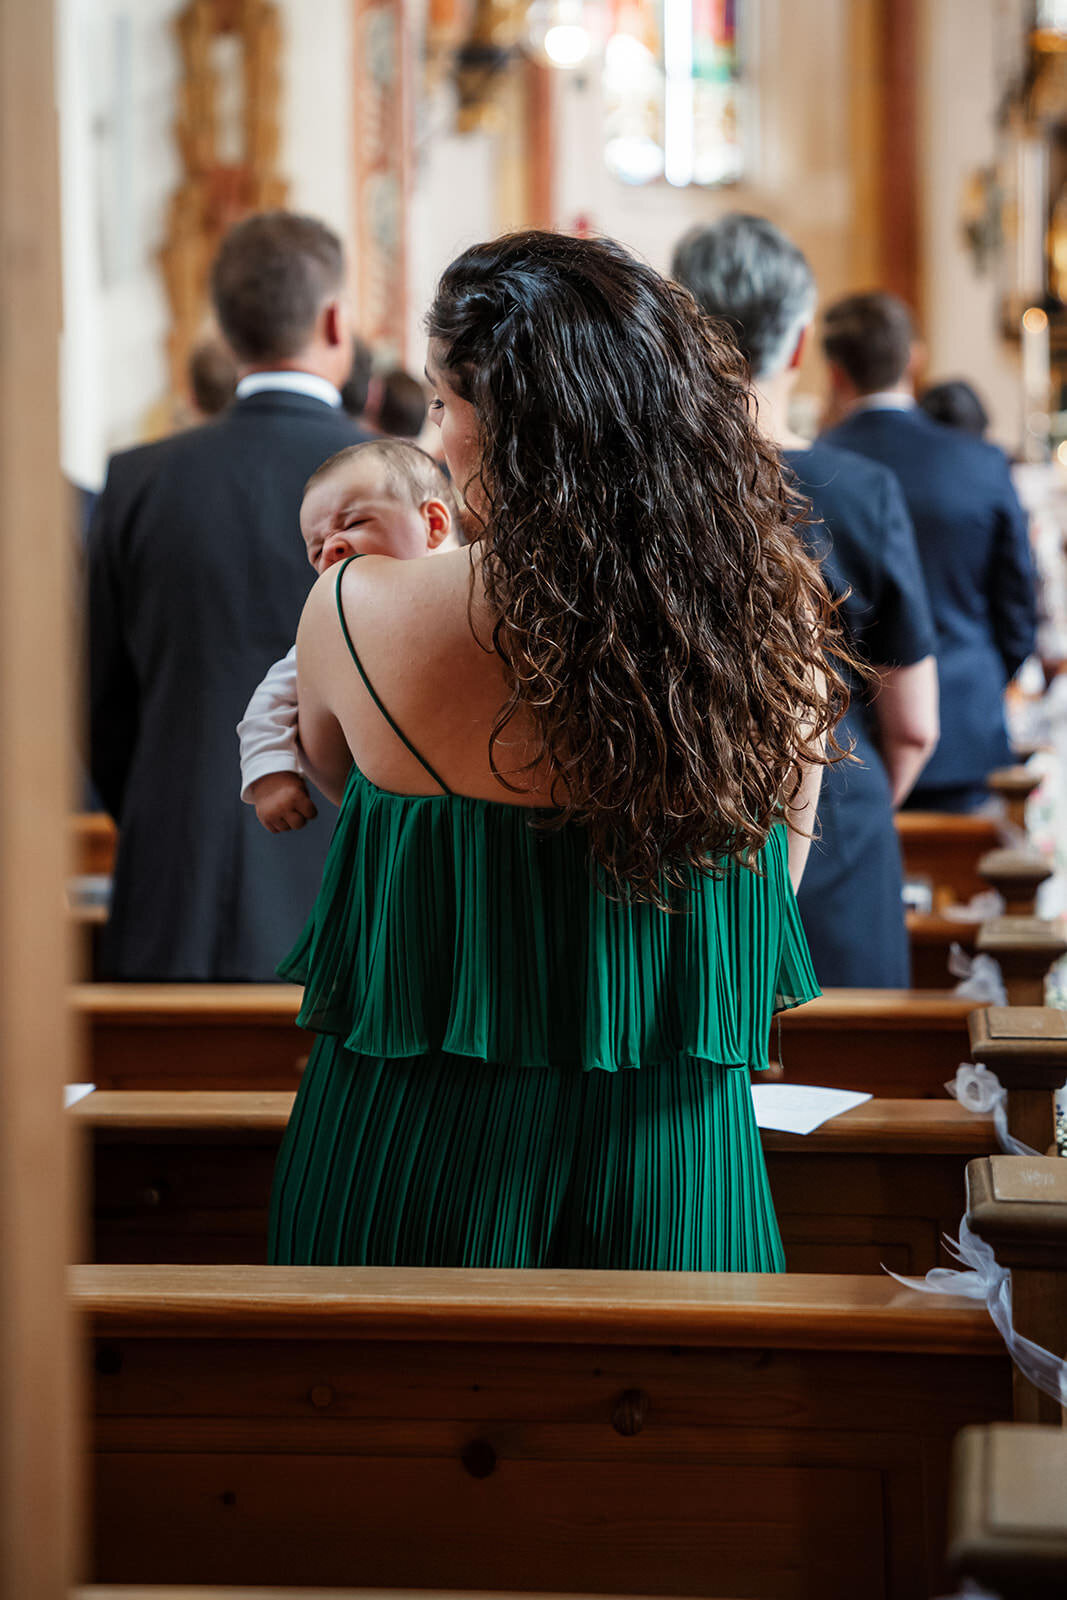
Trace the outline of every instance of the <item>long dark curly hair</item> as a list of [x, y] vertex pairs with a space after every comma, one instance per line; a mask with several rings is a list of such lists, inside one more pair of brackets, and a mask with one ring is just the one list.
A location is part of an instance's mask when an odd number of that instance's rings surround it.
[[519, 713], [534, 737], [529, 769], [550, 772], [561, 823], [579, 820], [613, 892], [665, 905], [695, 871], [719, 873], [730, 858], [750, 867], [801, 783], [801, 764], [841, 758], [831, 732], [847, 705], [846, 686], [832, 659], [848, 660], [826, 585], [793, 530], [802, 510], [783, 477], [779, 457], [755, 426], [743, 363], [729, 335], [703, 318], [691, 296], [614, 243], [528, 230], [465, 250], [444, 272], [428, 320], [435, 360], [452, 388], [475, 407], [481, 432], [482, 578], [508, 694], [492, 733], [490, 756]]

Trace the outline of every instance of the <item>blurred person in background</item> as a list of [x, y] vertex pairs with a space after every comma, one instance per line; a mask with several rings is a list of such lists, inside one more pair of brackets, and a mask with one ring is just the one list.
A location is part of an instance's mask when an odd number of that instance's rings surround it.
[[359, 335], [354, 335], [352, 341], [352, 357], [350, 371], [340, 390], [343, 409], [349, 417], [365, 426], [363, 419], [367, 404], [373, 368], [373, 353], [370, 346]]
[[188, 365], [189, 394], [195, 421], [206, 421], [223, 413], [234, 399], [238, 381], [237, 363], [232, 353], [218, 336], [209, 335], [199, 340], [190, 354]]
[[977, 391], [966, 380], [951, 380], [927, 387], [919, 399], [920, 408], [933, 420], [983, 439], [989, 426], [989, 415]]
[[837, 735], [842, 744], [853, 743], [856, 761], [834, 764], [824, 774], [816, 832], [798, 900], [818, 979], [823, 986], [906, 987], [911, 979], [903, 896], [903, 867], [892, 812], [910, 790], [936, 742], [938, 730], [935, 636], [912, 530], [898, 485], [889, 471], [820, 442], [812, 446], [792, 432], [788, 419], [789, 402], [816, 306], [816, 285], [807, 259], [775, 226], [760, 217], [735, 214], [687, 233], [674, 252], [672, 275], [691, 291], [705, 313], [726, 322], [748, 363], [762, 431], [779, 446], [795, 487], [811, 506], [811, 520], [798, 529], [838, 602], [853, 649], [873, 669], [870, 682], [852, 678], [852, 703]]
[[314, 219], [278, 212], [252, 216], [229, 231], [213, 264], [212, 293], [218, 325], [237, 360], [239, 376], [234, 402], [215, 421], [113, 457], [90, 534], [88, 554], [90, 759], [93, 781], [120, 830], [112, 906], [101, 949], [101, 976], [132, 980], [269, 980], [314, 898], [329, 838], [328, 827], [276, 839], [264, 833], [238, 795], [234, 730], [253, 688], [291, 643], [312, 579], [297, 520], [304, 484], [323, 460], [366, 437], [343, 412], [339, 389], [353, 365], [342, 246], [334, 233]]
[[423, 383], [401, 368], [395, 368], [377, 377], [372, 378], [368, 400], [363, 418], [364, 423], [383, 435], [417, 440], [425, 426], [428, 408], [428, 399]]
[[1017, 498], [1004, 452], [965, 432], [934, 421], [915, 403], [913, 379], [915, 338], [910, 313], [902, 301], [886, 293], [864, 293], [843, 298], [827, 310], [822, 337], [837, 411], [845, 419], [822, 437], [825, 444], [856, 453], [891, 469], [900, 484], [912, 521], [936, 628], [942, 738], [906, 804], [913, 808], [953, 812], [972, 811], [987, 798], [986, 776], [1012, 760], [1003, 707], [1003, 691], [1035, 646], [1035, 588], [1026, 517]]

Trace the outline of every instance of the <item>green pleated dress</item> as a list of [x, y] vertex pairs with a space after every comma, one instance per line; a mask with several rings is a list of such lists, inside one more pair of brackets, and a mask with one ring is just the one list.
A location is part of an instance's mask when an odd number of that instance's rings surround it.
[[[596, 888], [581, 830], [540, 831], [529, 809], [451, 794], [398, 728], [396, 732], [444, 791], [425, 798], [381, 791], [352, 768], [317, 901], [300, 941], [278, 972], [306, 986], [299, 1022], [317, 1035], [279, 1156], [272, 1198], [269, 1253], [275, 1263], [772, 1271], [785, 1266], [750, 1095], [748, 1068], [765, 1066], [772, 1014], [819, 994], [787, 871], [786, 830], [777, 826], [762, 853], [759, 874], [733, 866], [719, 879], [694, 877], [684, 913], [609, 900]], [[357, 667], [384, 715], [348, 635], [337, 585], [340, 621]]]

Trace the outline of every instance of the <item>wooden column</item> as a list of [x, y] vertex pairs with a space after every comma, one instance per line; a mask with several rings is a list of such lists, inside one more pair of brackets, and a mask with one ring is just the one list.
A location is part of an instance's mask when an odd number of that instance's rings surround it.
[[390, 352], [394, 361], [405, 363], [409, 273], [408, 233], [412, 182], [412, 88], [413, 68], [410, 33], [403, 0], [354, 0], [355, 53], [353, 74], [356, 273], [356, 327], [363, 339]]
[[555, 122], [554, 111], [556, 74], [553, 69], [529, 60], [523, 66], [525, 99], [526, 227], [551, 230], [555, 225], [554, 169], [555, 153]]
[[58, 173], [52, 5], [0, 0], [0, 725], [4, 729], [7, 781], [0, 811], [0, 1595], [5, 1600], [62, 1600], [74, 1578], [76, 1425], [73, 1340], [64, 1286], [73, 1204], [61, 1086], [73, 1072], [65, 999], [69, 965], [62, 896], [67, 868], [68, 763], [72, 744], [67, 638], [72, 617], [69, 578], [74, 552], [74, 517], [59, 475], [58, 347], [60, 316]]
[[919, 311], [920, 279], [919, 267], [920, 249], [918, 185], [919, 0], [880, 0], [878, 43], [882, 66], [879, 144], [880, 168], [878, 182], [881, 244], [881, 273], [879, 286], [899, 296], [912, 308]]

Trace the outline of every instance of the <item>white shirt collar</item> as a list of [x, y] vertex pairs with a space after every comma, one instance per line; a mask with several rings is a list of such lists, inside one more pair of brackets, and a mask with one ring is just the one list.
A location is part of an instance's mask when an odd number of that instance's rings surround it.
[[912, 396], [895, 391], [878, 391], [862, 397], [855, 402], [851, 408], [852, 413], [871, 410], [909, 411], [916, 408], [916, 401]]
[[236, 389], [236, 399], [241, 400], [255, 394], [270, 391], [279, 391], [302, 394], [323, 402], [334, 408], [340, 408], [342, 404], [341, 394], [335, 385], [321, 376], [303, 371], [283, 370], [254, 373], [247, 375], [240, 380]]

